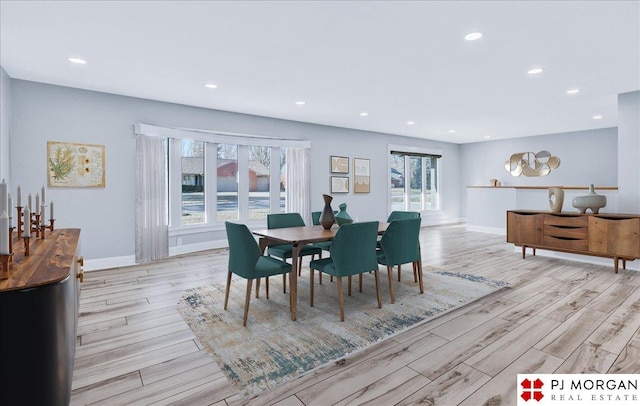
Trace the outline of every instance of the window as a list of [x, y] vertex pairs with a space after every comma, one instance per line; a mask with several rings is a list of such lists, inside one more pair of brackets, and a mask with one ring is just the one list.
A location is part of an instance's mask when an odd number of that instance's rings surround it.
[[218, 221], [236, 220], [239, 218], [238, 193], [238, 183], [239, 179], [238, 174], [238, 146], [229, 144], [217, 144], [217, 151], [216, 174], [217, 183], [216, 200], [216, 217]]
[[412, 152], [403, 152], [392, 150], [389, 158], [390, 176], [390, 211], [419, 211], [438, 210], [440, 204], [438, 182], [438, 165], [441, 155]]
[[204, 143], [187, 140], [182, 140], [181, 159], [182, 189], [181, 190], [182, 224], [200, 224], [205, 223], [206, 219], [204, 210], [205, 204], [204, 200], [205, 196], [204, 191], [204, 163], [205, 159], [204, 148]]
[[170, 227], [174, 229], [180, 227], [183, 234], [190, 227], [219, 225], [225, 221], [239, 221], [246, 222], [266, 220], [267, 214], [286, 211], [286, 148], [263, 145], [243, 145], [231, 143], [219, 143], [181, 139], [172, 139], [168, 153], [169, 165], [169, 193]]
[[260, 146], [248, 146], [249, 158], [249, 180], [248, 185], [249, 203], [248, 207], [249, 213], [249, 219], [266, 219], [267, 215], [270, 211], [270, 176], [271, 156], [271, 148]]

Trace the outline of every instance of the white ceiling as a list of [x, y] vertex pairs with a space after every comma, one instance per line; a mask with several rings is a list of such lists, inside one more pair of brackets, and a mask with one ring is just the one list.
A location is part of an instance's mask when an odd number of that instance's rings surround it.
[[[131, 2], [67, 1], [0, 1], [0, 64], [12, 78], [28, 80], [176, 103], [293, 120], [462, 143], [509, 138], [617, 126], [617, 94], [640, 90], [640, 1], [517, 1], [430, 2], [372, 1], [273, 1], [253, 2], [161, 1]], [[470, 31], [482, 31], [485, 37], [473, 43], [462, 39]], [[74, 65], [66, 60], [73, 56], [87, 59], [87, 65]], [[525, 72], [540, 65], [546, 71], [533, 78]], [[566, 89], [580, 87], [581, 93], [567, 96]], [[209, 81], [218, 85], [217, 90], [203, 87]], [[591, 119], [596, 113], [605, 116], [600, 120]], [[307, 101], [303, 107], [294, 103], [299, 100]]]

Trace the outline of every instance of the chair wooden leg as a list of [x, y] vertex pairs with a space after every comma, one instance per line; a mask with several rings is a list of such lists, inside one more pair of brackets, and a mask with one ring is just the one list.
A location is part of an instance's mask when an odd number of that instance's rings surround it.
[[415, 261], [411, 264], [413, 265], [413, 269], [414, 283], [418, 282], [417, 271], [417, 261]]
[[227, 310], [227, 306], [228, 302], [230, 287], [232, 275], [232, 271], [228, 271], [227, 281], [226, 288], [224, 306], [224, 310]]
[[246, 295], [244, 313], [243, 322], [243, 326], [245, 326], [246, 327], [248, 316], [249, 305], [251, 296], [252, 284], [253, 279], [247, 279], [247, 284]]
[[342, 277], [338, 276], [337, 278], [338, 298], [339, 303], [340, 319], [342, 323], [344, 320], [344, 301], [342, 285]]
[[376, 291], [378, 304], [378, 308], [381, 308], [382, 306], [381, 299], [381, 295], [379, 279], [379, 275], [378, 270], [375, 270], [374, 273], [375, 277]]
[[283, 294], [286, 294], [286, 288], [287, 284], [286, 286], [287, 275], [285, 274], [281, 275], [283, 276]]
[[301, 276], [302, 262], [302, 256], [299, 257], [298, 268], [298, 276]]
[[256, 286], [255, 297], [258, 298], [259, 298], [260, 281], [260, 278], [257, 278], [256, 281]]
[[398, 265], [398, 282], [401, 282], [401, 265]]
[[422, 262], [420, 258], [417, 262], [416, 269], [417, 267], [419, 285], [420, 289], [420, 293], [423, 294], [424, 292], [423, 274], [422, 269]]
[[359, 292], [362, 293], [362, 289], [363, 275], [361, 272], [359, 275]]
[[269, 300], [269, 277], [264, 278], [266, 279], [265, 283], [266, 293], [266, 299]]
[[390, 301], [392, 304], [395, 303], [394, 291], [393, 286], [393, 282], [392, 273], [393, 267], [391, 266], [387, 266], [388, 276], [389, 283]]
[[348, 296], [351, 296], [352, 292], [352, 279], [351, 275], [349, 276], [348, 277]]
[[[314, 269], [310, 267], [310, 306], [313, 307], [314, 301]], [[322, 272], [320, 271], [319, 271], [317, 272]]]

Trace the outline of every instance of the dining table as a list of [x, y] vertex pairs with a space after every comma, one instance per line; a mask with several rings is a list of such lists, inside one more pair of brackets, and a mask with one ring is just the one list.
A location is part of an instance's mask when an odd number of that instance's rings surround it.
[[[289, 275], [290, 290], [290, 304], [291, 320], [295, 321], [297, 318], [297, 281], [299, 258], [300, 251], [305, 245], [317, 242], [328, 241], [332, 241], [340, 227], [334, 224], [329, 230], [320, 225], [312, 226], [290, 227], [283, 228], [256, 230], [251, 232], [259, 238], [259, 245], [263, 255], [268, 246], [284, 244], [292, 244], [292, 270]], [[385, 222], [380, 222], [378, 228], [378, 235], [383, 234], [389, 224]]]

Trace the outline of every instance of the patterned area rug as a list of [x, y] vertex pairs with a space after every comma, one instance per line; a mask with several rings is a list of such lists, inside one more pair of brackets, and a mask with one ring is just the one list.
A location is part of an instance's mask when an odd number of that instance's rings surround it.
[[298, 321], [291, 321], [288, 304], [288, 296], [282, 293], [282, 277], [270, 278], [270, 299], [266, 300], [263, 280], [259, 299], [255, 299], [255, 287], [251, 300], [247, 327], [242, 327], [246, 280], [232, 279], [228, 310], [223, 310], [225, 286], [221, 284], [190, 289], [184, 293], [178, 304], [179, 311], [200, 342], [216, 360], [230, 381], [244, 397], [252, 397], [263, 391], [331, 362], [442, 314], [505, 287], [507, 283], [466, 274], [430, 271], [430, 267], [424, 271], [425, 293], [421, 295], [410, 270], [404, 270], [402, 283], [394, 282], [396, 303], [390, 304], [386, 272], [380, 272], [382, 309], [377, 308], [374, 275], [365, 273], [362, 293], [358, 292], [357, 276], [353, 281], [353, 292], [351, 297], [346, 295], [347, 283], [344, 277], [345, 321], [340, 323], [336, 282], [329, 282], [329, 276], [324, 274], [322, 286], [315, 282], [314, 307], [309, 306], [308, 271], [298, 281]]

